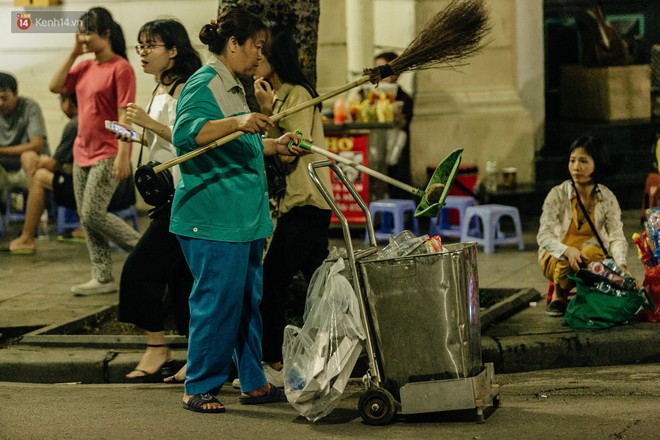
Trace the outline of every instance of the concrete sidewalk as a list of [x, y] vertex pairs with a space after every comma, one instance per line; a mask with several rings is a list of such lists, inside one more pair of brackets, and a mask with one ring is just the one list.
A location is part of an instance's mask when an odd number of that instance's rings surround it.
[[[124, 375], [136, 365], [143, 351], [144, 338], [140, 336], [111, 336], [54, 335], [49, 332], [68, 323], [86, 322], [116, 306], [118, 294], [76, 297], [69, 291], [70, 286], [89, 280], [90, 265], [85, 245], [57, 241], [55, 237], [39, 239], [37, 254], [29, 256], [0, 254], [0, 330], [6, 342], [11, 342], [12, 337], [20, 336], [19, 340], [0, 350], [0, 381], [54, 383], [59, 382], [106, 383], [122, 382]], [[485, 255], [479, 247], [478, 266], [480, 288], [505, 289], [513, 293], [508, 300], [482, 312], [482, 362], [494, 362], [497, 374], [553, 368], [655, 362], [660, 361], [660, 328], [654, 324], [638, 322], [606, 330], [590, 331], [575, 331], [563, 325], [563, 319], [545, 317], [544, 311], [547, 282], [542, 276], [537, 262], [535, 237], [538, 218], [523, 219], [526, 250], [519, 251], [513, 246], [498, 247], [494, 254]], [[628, 211], [624, 213], [625, 232], [627, 237], [640, 230], [639, 211]], [[168, 336], [175, 358], [183, 361], [185, 357], [185, 339], [178, 336]], [[640, 281], [644, 272], [632, 244], [629, 251], [629, 268]], [[115, 277], [119, 277], [126, 253], [114, 252]], [[17, 234], [19, 225], [12, 225], [1, 245]], [[354, 236], [354, 246], [363, 248], [362, 233], [358, 231]], [[344, 242], [337, 231], [331, 245], [342, 246]], [[142, 231], [149, 220], [141, 217]]]

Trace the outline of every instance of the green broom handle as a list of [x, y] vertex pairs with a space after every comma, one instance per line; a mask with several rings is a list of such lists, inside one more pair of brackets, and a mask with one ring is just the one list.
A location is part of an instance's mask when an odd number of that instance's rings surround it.
[[[237, 131], [232, 133], [214, 141], [211, 143], [193, 150], [154, 167], [154, 173], [159, 173], [165, 170], [192, 158], [207, 152], [217, 147], [232, 141], [246, 133], [242, 131]], [[369, 81], [369, 76], [366, 75], [358, 79], [337, 89], [312, 99], [290, 108], [271, 117], [272, 121], [276, 122], [292, 114], [304, 109], [315, 105], [321, 102], [338, 95], [353, 88], [364, 84]]]
[[[421, 189], [413, 187], [386, 175], [336, 154], [316, 146], [309, 142], [302, 140], [297, 146], [310, 151], [314, 152], [323, 156], [352, 167], [362, 172], [419, 197], [423, 197], [424, 193]], [[294, 144], [293, 138], [289, 142], [288, 147], [291, 148]], [[296, 131], [296, 135], [300, 136], [303, 132]]]

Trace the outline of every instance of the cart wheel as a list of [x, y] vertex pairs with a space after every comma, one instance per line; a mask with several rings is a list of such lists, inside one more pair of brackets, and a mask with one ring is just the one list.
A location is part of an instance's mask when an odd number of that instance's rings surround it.
[[483, 412], [483, 408], [479, 407], [477, 407], [475, 411], [476, 419], [476, 423], [480, 424], [485, 423], [485, 417]]
[[499, 408], [501, 404], [501, 399], [499, 395], [495, 396], [494, 396], [492, 400], [492, 404], [494, 408]]
[[358, 407], [361, 416], [364, 422], [371, 425], [385, 425], [391, 422], [396, 413], [396, 403], [394, 398], [390, 392], [382, 388], [373, 388], [365, 391], [361, 396], [359, 400]]

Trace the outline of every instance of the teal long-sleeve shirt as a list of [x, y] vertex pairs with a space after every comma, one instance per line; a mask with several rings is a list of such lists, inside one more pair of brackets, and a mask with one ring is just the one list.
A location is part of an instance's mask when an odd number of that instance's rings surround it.
[[[273, 233], [273, 225], [270, 217], [268, 189], [263, 157], [263, 143], [259, 134], [245, 134], [237, 139], [186, 161], [180, 164], [181, 178], [175, 190], [170, 227], [171, 233], [193, 238], [229, 242], [247, 242], [267, 237]], [[178, 99], [172, 139], [179, 156], [197, 148], [195, 137], [207, 121], [249, 113], [244, 91], [240, 83], [236, 81], [222, 62], [215, 58], [192, 75], [185, 84]]]

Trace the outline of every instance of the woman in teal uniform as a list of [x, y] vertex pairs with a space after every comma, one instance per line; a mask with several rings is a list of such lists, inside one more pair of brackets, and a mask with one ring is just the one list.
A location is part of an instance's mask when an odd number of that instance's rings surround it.
[[269, 198], [263, 155], [296, 154], [299, 150], [295, 146], [291, 154], [286, 146], [293, 137], [289, 132], [276, 139], [262, 139], [261, 133], [274, 124], [266, 115], [250, 113], [238, 75], [252, 76], [262, 57], [262, 51], [270, 36], [266, 26], [258, 16], [236, 7], [201, 29], [199, 36], [212, 54], [211, 60], [189, 78], [179, 97], [173, 134], [173, 141], [180, 155], [239, 130], [246, 134], [226, 144], [180, 164], [181, 176], [173, 200], [170, 230], [176, 234], [194, 278], [194, 283], [190, 298], [190, 322], [186, 380], [183, 400], [184, 408], [199, 412], [224, 412], [224, 407], [215, 397], [229, 376], [232, 359], [236, 363], [243, 393], [241, 404], [285, 402], [284, 392], [267, 383], [261, 364], [262, 323], [259, 308], [262, 295], [262, 261], [265, 238], [273, 233], [273, 225], [269, 213]]

